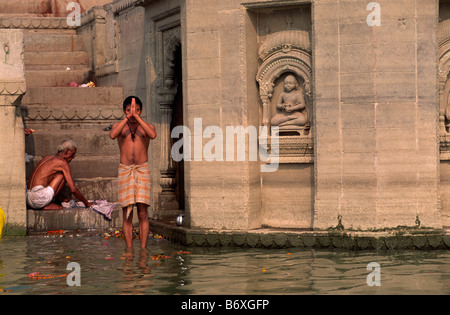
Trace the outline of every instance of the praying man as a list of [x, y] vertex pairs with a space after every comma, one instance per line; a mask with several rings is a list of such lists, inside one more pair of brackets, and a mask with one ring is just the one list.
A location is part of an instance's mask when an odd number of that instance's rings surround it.
[[148, 208], [151, 202], [150, 172], [148, 161], [148, 149], [150, 140], [156, 139], [156, 131], [154, 126], [145, 122], [141, 117], [142, 109], [142, 102], [137, 96], [128, 96], [123, 103], [123, 110], [125, 118], [113, 125], [109, 135], [112, 140], [117, 139], [120, 151], [120, 162], [118, 175], [119, 179], [119, 202], [122, 207], [123, 213], [123, 231], [127, 248], [132, 248], [133, 235], [132, 234], [133, 229], [132, 222], [133, 215], [132, 208], [135, 203], [139, 221], [139, 227], [141, 248], [146, 248], [149, 233]]

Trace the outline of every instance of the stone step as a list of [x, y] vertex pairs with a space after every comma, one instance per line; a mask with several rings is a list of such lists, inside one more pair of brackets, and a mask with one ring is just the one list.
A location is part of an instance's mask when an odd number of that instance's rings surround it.
[[[120, 160], [119, 155], [111, 156], [84, 156], [77, 153], [76, 157], [71, 161], [70, 165], [72, 173], [72, 177], [75, 179], [80, 178], [89, 178], [104, 177], [109, 178], [118, 176], [118, 168]], [[34, 156], [33, 161], [29, 163], [31, 164], [30, 169], [33, 169], [39, 162], [44, 156]], [[54, 154], [57, 152], [51, 152], [48, 154]]]
[[27, 85], [27, 90], [22, 100], [22, 105], [36, 105], [59, 106], [57, 107], [74, 105], [79, 106], [87, 105], [90, 106], [95, 106], [112, 105], [122, 111], [123, 93], [123, 87], [97, 87], [93, 88], [67, 87], [51, 87], [29, 88]]
[[[42, 232], [62, 230], [66, 231], [77, 230], [99, 230], [122, 227], [122, 211], [120, 206], [116, 206], [111, 215], [111, 220], [106, 219], [104, 216], [89, 208], [71, 208], [60, 210], [36, 210], [28, 209], [28, 232]], [[137, 220], [135, 214], [133, 217], [133, 221]]]
[[27, 70], [40, 69], [37, 67], [43, 67], [44, 70], [46, 66], [49, 69], [55, 69], [66, 70], [67, 67], [74, 69], [75, 66], [88, 66], [89, 62], [88, 55], [84, 50], [79, 52], [25, 52], [24, 57], [25, 69]]
[[44, 87], [67, 87], [69, 83], [73, 81], [79, 83], [79, 84], [88, 82], [90, 77], [90, 68], [86, 68], [82, 70], [72, 70], [68, 71], [64, 70], [30, 70], [26, 71], [25, 75], [27, 86], [27, 88]]
[[28, 32], [24, 38], [24, 51], [29, 52], [69, 52], [84, 51], [84, 45], [82, 39], [79, 35], [63, 34], [52, 34], [36, 32]]
[[[90, 178], [86, 179], [80, 178], [75, 178], [74, 181], [77, 187], [86, 199], [91, 200], [106, 200], [109, 202], [118, 202], [118, 177], [105, 178], [107, 177], [98, 177], [96, 178]], [[73, 199], [75, 198], [70, 191], [70, 190], [66, 184], [60, 193], [61, 198]]]
[[25, 71], [32, 70], [45, 70], [58, 71], [82, 70], [86, 69], [87, 65], [85, 64], [58, 64], [54, 63], [56, 64], [52, 64], [32, 65], [25, 65]]
[[74, 179], [76, 185], [82, 194], [89, 200], [98, 200], [103, 199], [109, 202], [118, 202], [118, 177], [108, 177], [110, 178], [102, 177], [97, 178], [78, 178]]
[[[70, 27], [63, 27], [55, 28], [47, 27], [49, 28], [42, 27], [40, 28], [24, 29], [24, 33], [26, 37], [29, 34], [38, 34], [47, 36], [48, 35], [77, 35], [77, 33], [76, 28]], [[66, 23], [62, 22], [60, 23], [63, 25]], [[53, 23], [59, 23], [56, 21], [54, 22], [50, 22]], [[37, 22], [33, 22], [31, 23], [35, 23]], [[1, 24], [1, 19], [0, 22]]]

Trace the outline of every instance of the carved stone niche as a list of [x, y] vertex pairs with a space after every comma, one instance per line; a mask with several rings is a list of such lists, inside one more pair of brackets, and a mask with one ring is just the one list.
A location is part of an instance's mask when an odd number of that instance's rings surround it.
[[439, 58], [439, 118], [440, 140], [440, 160], [450, 160], [450, 82], [450, 18], [439, 23], [438, 30]]
[[[270, 153], [279, 157], [279, 163], [311, 163], [313, 159], [313, 142], [311, 132], [311, 107], [310, 103], [311, 95], [311, 57], [309, 33], [304, 31], [291, 29], [274, 33], [266, 37], [259, 50], [259, 56], [261, 60], [256, 79], [259, 84], [259, 92], [262, 109], [262, 126], [267, 128], [269, 134], [260, 136], [260, 145]], [[275, 143], [277, 140], [279, 151], [274, 153], [271, 149], [271, 143]], [[293, 82], [295, 87], [287, 86]]]

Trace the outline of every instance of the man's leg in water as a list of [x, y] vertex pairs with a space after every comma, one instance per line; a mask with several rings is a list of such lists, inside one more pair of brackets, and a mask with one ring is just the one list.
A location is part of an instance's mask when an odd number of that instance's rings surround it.
[[148, 211], [148, 205], [141, 203], [137, 203], [137, 207], [139, 222], [139, 228], [140, 238], [141, 248], [146, 248], [149, 235], [149, 225], [148, 214], [147, 209]]
[[123, 213], [123, 231], [127, 248], [132, 248], [133, 238], [133, 226], [132, 222], [133, 216], [133, 212], [132, 210], [130, 214], [127, 219], [127, 207], [122, 207]]

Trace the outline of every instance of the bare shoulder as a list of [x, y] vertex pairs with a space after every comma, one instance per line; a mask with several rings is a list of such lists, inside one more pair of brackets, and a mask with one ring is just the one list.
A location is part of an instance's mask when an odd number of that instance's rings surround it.
[[57, 170], [61, 169], [66, 170], [70, 169], [69, 164], [65, 159], [54, 156], [53, 160], [51, 162], [54, 168]]

